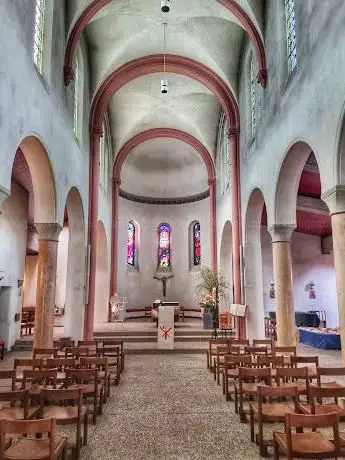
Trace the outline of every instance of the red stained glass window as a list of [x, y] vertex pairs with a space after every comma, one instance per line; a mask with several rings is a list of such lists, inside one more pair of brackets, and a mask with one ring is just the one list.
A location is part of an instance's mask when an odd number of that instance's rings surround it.
[[200, 237], [201, 237], [200, 223], [198, 222], [193, 225], [193, 247], [194, 261], [194, 265], [200, 265], [201, 261], [201, 241]]
[[135, 266], [135, 259], [136, 255], [135, 253], [136, 249], [135, 244], [135, 227], [134, 223], [130, 221], [128, 224], [127, 233], [127, 264], [131, 266]]

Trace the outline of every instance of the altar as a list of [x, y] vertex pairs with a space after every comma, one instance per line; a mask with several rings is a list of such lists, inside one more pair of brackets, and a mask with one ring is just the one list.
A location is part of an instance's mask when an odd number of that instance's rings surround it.
[[157, 347], [160, 349], [174, 349], [174, 323], [175, 311], [176, 305], [171, 305], [175, 302], [161, 302], [158, 308], [158, 313], [157, 324], [158, 328], [157, 339]]

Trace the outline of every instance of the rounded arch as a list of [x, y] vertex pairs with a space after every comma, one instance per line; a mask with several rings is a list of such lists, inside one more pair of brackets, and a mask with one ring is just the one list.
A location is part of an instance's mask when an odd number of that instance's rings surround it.
[[200, 154], [204, 161], [208, 172], [208, 177], [209, 181], [214, 180], [216, 176], [214, 161], [210, 153], [200, 141], [188, 133], [178, 130], [170, 128], [158, 128], [152, 129], [140, 133], [136, 135], [129, 140], [122, 146], [117, 155], [113, 167], [113, 179], [120, 180], [121, 171], [124, 161], [133, 149], [142, 143], [152, 139], [162, 138], [177, 139], [191, 146]]
[[222, 233], [220, 249], [220, 271], [223, 275], [230, 288], [229, 297], [228, 299], [221, 299], [220, 304], [220, 311], [228, 310], [227, 306], [231, 304], [233, 300], [233, 279], [232, 256], [232, 247], [233, 243], [232, 226], [231, 222], [229, 220], [225, 222]]
[[[275, 190], [274, 211], [273, 222], [269, 222], [269, 226], [274, 224], [279, 225], [287, 225], [296, 226], [296, 217], [297, 197], [299, 184], [302, 172], [306, 162], [311, 153], [313, 152], [316, 158], [318, 165], [320, 165], [315, 152], [307, 142], [300, 140], [291, 145], [285, 154], [280, 170]], [[320, 171], [321, 185], [322, 183], [322, 176]]]
[[262, 215], [265, 204], [264, 196], [262, 192], [259, 188], [255, 188], [250, 195], [246, 212], [245, 223], [245, 244], [244, 248], [245, 256], [245, 301], [248, 307], [247, 316], [247, 329], [249, 337], [261, 338], [265, 338], [264, 311], [263, 283], [261, 237], [261, 229]]
[[94, 321], [97, 323], [102, 323], [108, 321], [109, 289], [109, 272], [108, 249], [108, 244], [106, 232], [104, 224], [101, 220], [98, 219], [97, 230], [96, 266], [95, 298], [95, 312]]
[[[128, 83], [141, 76], [162, 72], [164, 65], [164, 55], [158, 54], [135, 59], [121, 66], [113, 71], [102, 83], [99, 87], [93, 99], [90, 114], [90, 128], [95, 131], [101, 130], [102, 123], [110, 98], [122, 87]], [[167, 54], [165, 57], [165, 64], [166, 72], [182, 75], [193, 79], [208, 88], [217, 98], [225, 113], [230, 125], [234, 129], [238, 129], [240, 122], [239, 108], [237, 100], [231, 88], [213, 71], [206, 66], [192, 59], [180, 56]]]
[[28, 136], [23, 139], [19, 146], [27, 162], [32, 180], [34, 195], [34, 223], [56, 223], [56, 197], [55, 182], [52, 168], [47, 150], [39, 139], [34, 136]]
[[76, 187], [72, 187], [69, 192], [66, 201], [66, 206], [68, 221], [69, 238], [68, 245], [67, 280], [66, 289], [64, 335], [73, 337], [76, 341], [83, 339], [83, 328], [85, 304], [85, 283], [86, 261], [85, 226], [84, 219], [84, 213], [81, 195]]
[[[216, 0], [222, 5], [231, 13], [236, 17], [242, 27], [248, 34], [250, 40], [255, 48], [257, 61], [259, 70], [258, 79], [261, 85], [265, 88], [267, 84], [267, 69], [265, 47], [262, 37], [257, 28], [245, 10], [239, 5], [237, 1], [229, 0]], [[98, 12], [113, 0], [93, 0], [80, 14], [74, 24], [69, 34], [65, 53], [64, 66], [64, 71], [65, 85], [68, 85], [74, 77], [73, 72], [73, 61], [77, 46], [83, 31]]]

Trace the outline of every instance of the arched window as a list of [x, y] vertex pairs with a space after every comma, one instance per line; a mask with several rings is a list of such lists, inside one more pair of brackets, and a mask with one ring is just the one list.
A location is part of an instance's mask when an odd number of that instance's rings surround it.
[[194, 266], [197, 266], [201, 264], [201, 233], [200, 224], [199, 222], [195, 222], [193, 226], [193, 260]]
[[37, 69], [42, 74], [43, 66], [43, 60], [44, 40], [45, 18], [45, 6], [46, 0], [35, 0], [35, 13], [34, 34], [33, 55], [33, 59]]
[[250, 63], [250, 93], [251, 115], [251, 129], [252, 137], [254, 137], [256, 132], [256, 87], [255, 74], [255, 70], [254, 57], [252, 56]]
[[128, 222], [127, 233], [127, 265], [134, 267], [136, 264], [136, 231], [135, 224], [131, 221]]
[[160, 224], [158, 228], [158, 266], [161, 268], [169, 268], [171, 265], [171, 227], [167, 224]]
[[74, 133], [77, 138], [78, 134], [78, 127], [79, 119], [78, 115], [79, 97], [79, 72], [80, 70], [79, 65], [78, 58], [76, 58], [75, 63], [75, 69], [74, 73], [75, 73], [74, 80], [74, 84], [73, 105], [73, 113], [74, 129]]
[[288, 68], [289, 74], [294, 70], [297, 64], [297, 56], [296, 33], [295, 8], [295, 0], [285, 0], [286, 27], [287, 41], [287, 50]]

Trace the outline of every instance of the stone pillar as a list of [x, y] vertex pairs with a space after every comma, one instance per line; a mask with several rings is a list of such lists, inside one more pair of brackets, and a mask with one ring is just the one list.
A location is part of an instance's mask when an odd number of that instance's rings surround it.
[[61, 225], [54, 223], [40, 223], [35, 225], [38, 233], [39, 245], [37, 284], [35, 320], [35, 325], [34, 348], [51, 348], [53, 345], [53, 330], [54, 324], [55, 302], [56, 279], [57, 255], [59, 236], [62, 229]]
[[342, 352], [342, 359], [345, 360], [345, 185], [339, 185], [324, 193], [321, 198], [326, 202], [330, 211], [332, 227], [333, 249], [334, 261], [336, 276], [337, 295], [339, 316], [339, 325], [341, 338]]
[[[112, 221], [111, 256], [111, 264], [110, 287], [110, 296], [114, 295], [117, 291], [117, 285], [118, 263], [118, 224], [119, 212], [118, 208], [119, 204], [119, 190], [121, 182], [120, 178], [113, 178], [112, 185]], [[110, 319], [110, 312], [109, 317]]]
[[[241, 261], [241, 213], [240, 196], [239, 143], [239, 130], [235, 128], [228, 131], [229, 145], [229, 149], [231, 156], [231, 187], [232, 209], [232, 261], [233, 277], [234, 299], [235, 304], [242, 304]], [[236, 326], [239, 337], [246, 337], [245, 323], [245, 319], [238, 317]]]
[[276, 307], [277, 338], [279, 346], [292, 346], [296, 344], [296, 331], [293, 298], [291, 252], [290, 247], [291, 237], [295, 227], [291, 225], [274, 225], [269, 229], [272, 238], [273, 254], [273, 261]]
[[211, 265], [216, 271], [217, 267], [217, 242], [216, 219], [216, 183], [215, 179], [210, 179], [208, 183], [209, 183], [210, 193], [210, 233], [211, 239], [210, 237], [211, 247]]
[[89, 264], [88, 268], [89, 272], [88, 301], [86, 307], [84, 325], [84, 338], [90, 341], [93, 337], [95, 298], [96, 269], [97, 247], [98, 210], [100, 171], [100, 139], [103, 134], [102, 129], [98, 127], [92, 127], [90, 137], [90, 152], [89, 175], [89, 203], [88, 226]]

